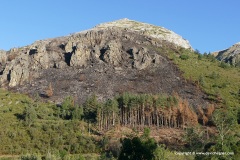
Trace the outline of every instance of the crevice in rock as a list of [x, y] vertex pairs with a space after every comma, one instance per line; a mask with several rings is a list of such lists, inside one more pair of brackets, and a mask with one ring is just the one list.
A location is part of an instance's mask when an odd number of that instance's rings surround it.
[[9, 81], [10, 83], [11, 77], [11, 69], [7, 75], [7, 81]]
[[129, 49], [128, 51], [127, 49], [127, 53], [131, 56], [128, 58], [133, 59], [134, 58], [133, 53], [133, 49]]
[[3, 75], [4, 69], [5, 71], [5, 66], [0, 63], [0, 75]]
[[104, 61], [105, 63], [104, 56], [105, 52], [108, 50], [104, 48], [103, 47], [100, 51], [100, 57], [99, 55], [100, 60]]
[[38, 50], [36, 49], [32, 49], [29, 51], [29, 55], [33, 55], [39, 52], [36, 51]]
[[69, 67], [70, 65], [71, 58], [73, 53], [64, 53], [65, 62], [66, 62]]
[[57, 68], [56, 62], [54, 62], [53, 68]]
[[65, 50], [65, 46], [66, 45], [63, 44], [59, 45], [59, 49], [60, 48], [63, 50]]

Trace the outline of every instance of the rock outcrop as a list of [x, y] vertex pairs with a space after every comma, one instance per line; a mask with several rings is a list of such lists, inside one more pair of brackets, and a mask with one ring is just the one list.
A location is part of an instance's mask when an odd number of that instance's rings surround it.
[[7, 59], [6, 51], [2, 50], [0, 50], [0, 75], [1, 75], [5, 67]]
[[52, 39], [37, 41], [31, 45], [20, 48], [14, 48], [7, 52], [1, 51], [0, 60], [1, 64], [0, 77], [1, 86], [7, 85], [11, 87], [21, 85], [25, 82], [30, 82], [39, 75], [40, 70], [51, 68], [56, 68], [63, 69], [68, 66], [80, 68], [82, 67], [86, 67], [91, 63], [101, 61], [108, 64], [111, 64], [115, 67], [119, 67], [123, 65], [138, 69], [145, 69], [146, 67], [160, 63], [160, 56], [155, 53], [150, 53], [148, 50], [148, 46], [153, 45], [159, 47], [161, 47], [163, 43], [167, 43], [172, 44], [176, 47], [191, 48], [188, 42], [180, 36], [169, 30], [159, 27], [126, 19], [123, 19], [118, 21], [102, 24], [92, 29], [74, 34], [69, 36]]
[[139, 34], [145, 35], [151, 37], [170, 42], [180, 47], [188, 49], [192, 49], [191, 45], [189, 43], [186, 39], [184, 39], [179, 35], [170, 30], [166, 29], [162, 27], [151, 25], [152, 24], [143, 23], [127, 19], [128, 18], [125, 18], [120, 20], [108, 23], [104, 23], [99, 25], [94, 28], [97, 29], [102, 28], [117, 27], [122, 28], [126, 30], [137, 32]]
[[188, 42], [171, 31], [151, 25], [125, 19], [114, 22], [100, 25], [92, 29], [73, 34], [68, 36], [51, 39], [37, 41], [30, 45], [20, 48], [14, 48], [6, 52], [1, 52], [1, 56], [4, 60], [1, 60], [0, 85], [3, 87], [9, 87], [14, 90], [31, 95], [38, 94], [44, 98], [45, 93], [51, 84], [53, 95], [49, 98], [56, 103], [60, 102], [67, 96], [71, 95], [80, 103], [84, 102], [89, 95], [95, 93], [100, 99], [105, 100], [123, 92], [144, 93], [151, 93], [156, 94], [161, 93], [170, 95], [176, 93], [184, 99], [187, 99], [192, 106], [207, 106], [204, 97], [205, 95], [195, 88], [193, 84], [187, 82], [181, 77], [181, 73], [176, 66], [169, 61], [165, 54], [170, 50], [173, 52], [181, 48], [191, 48]]
[[235, 44], [234, 45], [227, 49], [221, 51], [213, 52], [212, 54], [220, 61], [222, 61], [230, 64], [235, 66], [239, 66], [240, 68], [240, 42]]
[[[3, 67], [4, 69], [1, 74], [0, 77], [1, 86], [8, 85], [9, 87], [13, 87], [18, 85], [22, 85], [25, 82], [30, 82], [35, 78], [38, 76], [40, 70], [45, 69], [56, 67], [62, 68], [67, 65], [65, 65], [64, 54], [63, 55], [64, 51], [57, 45], [61, 44], [61, 39], [56, 39], [52, 40], [38, 41], [31, 45], [25, 47], [19, 48], [14, 48], [9, 51], [6, 52], [6, 58], [7, 60]], [[58, 42], [56, 45], [56, 41]]]

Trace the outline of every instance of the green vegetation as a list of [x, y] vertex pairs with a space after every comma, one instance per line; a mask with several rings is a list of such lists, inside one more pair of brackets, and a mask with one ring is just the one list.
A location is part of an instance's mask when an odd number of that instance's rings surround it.
[[[128, 126], [137, 125], [137, 121], [144, 126], [147, 125], [151, 126], [156, 124], [150, 123], [151, 116], [138, 116], [139, 120], [133, 118], [138, 115], [128, 117], [137, 113], [133, 110], [144, 107], [147, 112], [151, 111], [151, 107], [157, 107], [163, 111], [177, 106], [179, 99], [173, 96], [157, 95], [149, 95], [145, 94], [139, 95], [125, 93], [103, 103], [99, 102], [95, 95], [89, 97], [82, 106], [78, 106], [71, 97], [66, 97], [61, 106], [57, 106], [53, 104], [40, 102], [38, 97], [31, 99], [27, 96], [21, 94], [8, 92], [4, 90], [0, 90], [0, 112], [1, 116], [0, 131], [0, 155], [5, 155], [11, 159], [59, 159], [116, 159], [120, 154], [120, 148], [116, 149], [117, 152], [113, 155], [110, 150], [114, 151], [113, 148], [107, 149], [104, 146], [109, 143], [103, 137], [99, 136], [99, 130], [103, 129], [109, 129], [120, 124]], [[142, 137], [144, 140], [135, 137], [134, 141], [138, 142], [146, 153], [144, 156], [149, 156], [153, 157], [156, 153], [158, 157], [166, 150], [157, 148], [157, 143], [152, 139]], [[159, 121], [160, 125], [174, 126], [173, 120], [163, 117], [164, 122]], [[144, 136], [148, 138], [150, 130], [146, 130]], [[89, 154], [96, 155], [93, 157], [89, 157]], [[151, 150], [144, 150], [149, 146]], [[128, 140], [122, 140], [123, 143]], [[174, 154], [169, 151], [169, 153]]]
[[[157, 108], [159, 108], [159, 112], [163, 113], [169, 109], [174, 113], [174, 109], [180, 108], [179, 103], [184, 103], [178, 96], [154, 95], [142, 94], [140, 95], [125, 93], [103, 103], [99, 102], [95, 95], [89, 97], [82, 106], [78, 106], [71, 97], [66, 97], [61, 106], [57, 106], [50, 103], [45, 103], [39, 102], [38, 97], [34, 100], [22, 95], [1, 90], [1, 122], [0, 139], [0, 145], [1, 155], [11, 155], [17, 159], [90, 159], [137, 159], [161, 159], [194, 159], [193, 155], [177, 155], [165, 146], [156, 142], [155, 140], [149, 137], [150, 129], [144, 129], [143, 135], [139, 137], [135, 134], [129, 135], [123, 140], [117, 139], [114, 146], [105, 136], [98, 136], [101, 130], [117, 129], [119, 125], [132, 127], [137, 126], [142, 127], [149, 126], [150, 128], [154, 126], [163, 127], [174, 127], [174, 119], [166, 117], [160, 118], [156, 124], [156, 117], [153, 118]], [[238, 135], [232, 129], [237, 126], [236, 115], [231, 112], [225, 112], [219, 111], [214, 114], [214, 121], [216, 126], [219, 131], [219, 136], [207, 138], [205, 133], [203, 133], [204, 129], [187, 128], [185, 140], [188, 145], [185, 149], [180, 151], [210, 152], [215, 151], [234, 151], [235, 155], [239, 154], [239, 148]], [[186, 119], [192, 112], [189, 110], [183, 118]], [[196, 156], [195, 158], [208, 158], [205, 156]], [[150, 115], [143, 118], [142, 113]], [[164, 116], [164, 114], [156, 114], [156, 116]], [[143, 106], [147, 112], [142, 112]], [[229, 160], [229, 155], [224, 158]], [[95, 155], [89, 158], [89, 154]], [[211, 147], [206, 147], [211, 143]], [[211, 156], [217, 158], [220, 156]], [[22, 155], [17, 157], [14, 155]], [[176, 121], [176, 128], [178, 123]]]
[[193, 51], [181, 48], [179, 49], [172, 49], [168, 46], [161, 48], [157, 48], [157, 51], [164, 54], [178, 66], [183, 73], [184, 77], [191, 82], [195, 83], [197, 85], [208, 95], [210, 100], [213, 100], [218, 103], [218, 106], [227, 106], [231, 108], [237, 109], [239, 106], [239, 97], [238, 92], [240, 88], [240, 68], [236, 67], [230, 66], [226, 63], [217, 61], [214, 56], [206, 53], [202, 55], [197, 51]]
[[195, 158], [191, 155], [189, 156], [184, 155], [180, 156], [176, 156], [176, 154], [168, 149], [167, 148], [164, 144], [158, 144], [155, 139], [151, 138], [150, 135], [150, 130], [149, 128], [145, 128], [142, 136], [138, 137], [135, 136], [122, 139], [121, 141], [122, 145], [122, 148], [120, 154], [118, 158], [120, 160], [137, 160], [135, 159], [144, 160], [175, 160], [173, 159], [184, 160], [188, 159], [190, 160]]
[[73, 99], [68, 96], [60, 107], [50, 103], [40, 103], [37, 98], [33, 100], [23, 95], [2, 90], [0, 90], [0, 131], [0, 155], [21, 155], [30, 154], [22, 157], [22, 159], [34, 159], [35, 153], [39, 156], [44, 157], [52, 155], [63, 158], [69, 155], [80, 155], [79, 156], [91, 153], [97, 155], [100, 151], [100, 147], [98, 144], [98, 139], [93, 135], [88, 133], [88, 124], [80, 119], [83, 113], [82, 107], [73, 104]]
[[154, 159], [154, 151], [156, 150], [157, 146], [157, 145], [156, 141], [152, 138], [149, 137], [149, 134], [150, 130], [145, 128], [143, 136], [140, 137], [126, 138], [122, 140], [122, 149], [118, 159], [121, 160], [130, 160], [143, 159], [150, 160]]
[[[159, 48], [157, 50], [166, 55], [180, 68], [186, 80], [195, 85], [207, 94], [207, 100], [214, 102], [217, 108], [212, 117], [211, 121], [216, 130], [215, 134], [208, 134], [208, 127], [197, 124], [198, 118], [194, 110], [177, 95], [162, 95], [138, 94], [125, 93], [100, 103], [95, 95], [90, 96], [82, 106], [75, 103], [73, 97], [66, 97], [62, 104], [58, 106], [51, 103], [44, 103], [40, 101], [38, 96], [32, 99], [25, 95], [14, 93], [0, 89], [0, 159], [74, 159], [164, 159], [237, 159], [240, 155], [240, 136], [239, 132], [240, 110], [240, 68], [233, 67], [225, 63], [216, 61], [212, 55], [206, 54], [202, 55], [197, 51], [193, 51], [182, 49], [169, 49]], [[177, 151], [186, 152], [192, 151], [197, 152], [234, 152], [234, 155], [226, 155], [222, 156], [214, 155], [209, 156], [197, 155], [179, 156], [166, 146], [157, 142], [153, 139], [149, 137], [149, 130], [145, 129], [143, 135], [137, 134], [133, 135], [123, 134], [112, 142], [103, 134], [107, 131], [117, 132], [119, 127], [128, 127], [134, 130], [142, 130], [146, 127], [153, 128], [170, 128], [185, 129], [186, 134], [183, 138], [186, 147]], [[190, 122], [196, 127], [187, 126]], [[126, 137], [120, 141], [121, 136]]]
[[180, 59], [185, 60], [189, 59], [189, 56], [184, 54], [182, 54], [181, 56], [180, 54]]

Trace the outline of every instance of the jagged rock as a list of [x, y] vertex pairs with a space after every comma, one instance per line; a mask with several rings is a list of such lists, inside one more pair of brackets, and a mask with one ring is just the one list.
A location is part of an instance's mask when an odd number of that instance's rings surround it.
[[50, 49], [49, 46], [54, 41], [47, 40], [45, 41], [37, 41], [31, 45], [25, 47], [19, 48], [14, 48], [7, 52], [6, 57], [7, 55], [7, 60], [5, 69], [3, 71], [2, 75], [0, 75], [0, 81], [2, 86], [8, 82], [9, 87], [14, 87], [18, 85], [22, 85], [25, 82], [29, 82], [31, 81], [38, 76], [40, 70], [45, 69], [57, 67], [62, 68], [66, 67], [67, 66], [62, 63], [66, 63], [64, 59], [63, 50], [57, 50], [59, 51], [54, 50], [54, 46], [50, 46]]
[[102, 24], [92, 29], [64, 37], [59, 37], [59, 38], [36, 41], [31, 45], [25, 47], [12, 49], [6, 53], [2, 51], [0, 59], [2, 57], [1, 64], [6, 59], [6, 64], [0, 71], [1, 72], [0, 77], [1, 86], [6, 84], [11, 87], [12, 87], [26, 83], [31, 83], [32, 80], [40, 76], [42, 71], [52, 68], [61, 69], [65, 69], [69, 67], [77, 68], [88, 67], [99, 64], [102, 70], [106, 71], [106, 65], [124, 69], [124, 67], [133, 68], [140, 70], [145, 69], [152, 66], [156, 66], [161, 63], [164, 58], [155, 51], [151, 49], [149, 51], [149, 46], [161, 47], [165, 43], [171, 44], [176, 47], [191, 48], [190, 44], [180, 36], [169, 30], [155, 26], [125, 19], [109, 23]]
[[72, 55], [70, 63], [71, 66], [75, 67], [79, 66], [82, 67], [87, 66], [87, 62], [90, 58], [90, 54], [91, 52], [86, 45], [82, 44], [78, 43], [80, 44], [78, 44], [75, 46], [76, 48]]
[[61, 61], [57, 63], [56, 64], [56, 68], [63, 69], [67, 67], [68, 65], [67, 66], [66, 62]]
[[147, 67], [152, 63], [152, 59], [149, 54], [146, 48], [141, 48], [139, 51], [135, 52], [133, 52], [133, 56], [134, 62], [133, 66], [138, 69], [143, 69]]
[[236, 66], [240, 66], [240, 42], [235, 44], [234, 45], [227, 49], [221, 51], [213, 52], [212, 54], [220, 61], [227, 62], [225, 63], [230, 63], [232, 65]]
[[3, 71], [5, 67], [7, 59], [6, 51], [0, 50], [0, 76]]
[[23, 55], [20, 55], [9, 63], [6, 67], [0, 79], [3, 84], [6, 78], [9, 82], [9, 86], [12, 87], [17, 86], [15, 85], [21, 84], [26, 81], [29, 80], [29, 64], [28, 57]]
[[121, 63], [122, 59], [122, 57], [121, 59], [123, 51], [122, 49], [121, 42], [117, 41], [110, 41], [107, 45], [107, 46], [102, 49], [101, 52], [100, 58], [105, 62], [112, 64], [115, 66], [117, 66]]
[[100, 100], [105, 100], [123, 92], [144, 93], [158, 94], [161, 93], [170, 95], [173, 93], [177, 93], [183, 98], [188, 100], [191, 105], [196, 106], [205, 104], [204, 95], [191, 84], [186, 83], [180, 74], [182, 74], [174, 64], [167, 59], [165, 49], [172, 51], [176, 51], [181, 48], [191, 48], [188, 42], [170, 31], [162, 28], [134, 21], [126, 20], [121, 20], [113, 23], [109, 23], [101, 25], [89, 30], [58, 38], [37, 41], [30, 45], [25, 47], [12, 49], [6, 53], [6, 64], [0, 76], [0, 85], [10, 87], [14, 90], [31, 95], [42, 95], [51, 82], [54, 93], [52, 97], [48, 97], [51, 101], [60, 102], [67, 96], [71, 95], [80, 103], [84, 102], [89, 95], [94, 93], [98, 96]]
[[184, 39], [179, 35], [169, 30], [162, 27], [151, 25], [152, 24], [143, 23], [127, 19], [128, 18], [125, 18], [117, 21], [106, 23], [101, 24], [95, 27], [95, 29], [103, 28], [116, 27], [122, 28], [128, 31], [133, 31], [138, 33], [144, 35], [154, 38], [169, 41], [167, 42], [173, 43], [178, 46], [189, 49], [193, 49], [192, 48], [188, 41]]
[[1, 64], [5, 64], [7, 60], [7, 58], [6, 51], [2, 50], [0, 50], [0, 62]]

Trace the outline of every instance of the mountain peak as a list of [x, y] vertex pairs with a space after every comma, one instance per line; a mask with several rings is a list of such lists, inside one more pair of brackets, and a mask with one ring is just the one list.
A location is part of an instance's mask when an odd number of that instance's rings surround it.
[[131, 20], [127, 18], [123, 18], [118, 20], [116, 21], [131, 21]]
[[[151, 49], [149, 46], [157, 47], [168, 46], [175, 49], [179, 47], [184, 48], [191, 48], [189, 42], [174, 32], [161, 27], [124, 18], [116, 21], [100, 24], [92, 29], [73, 34], [68, 36], [36, 41], [31, 45], [19, 48], [15, 48], [6, 53], [1, 54], [0, 61], [3, 67], [0, 68], [0, 85], [2, 85], [13, 87], [29, 82], [32, 77], [39, 77], [40, 74], [45, 74], [43, 69], [49, 69], [54, 68], [65, 69], [69, 66], [77, 68], [81, 68], [88, 67], [94, 64], [107, 64], [114, 68], [125, 67], [140, 70], [157, 66], [165, 59], [156, 51]], [[39, 69], [43, 72], [34, 72]]]
[[238, 42], [234, 45], [240, 45], [240, 42]]
[[134, 20], [126, 19], [128, 18], [124, 18], [122, 19], [110, 22], [104, 23], [97, 25], [94, 29], [96, 30], [110, 28], [116, 27], [118, 28], [122, 28], [126, 30], [131, 31], [137, 32], [140, 34], [145, 35], [150, 37], [168, 41], [174, 44], [183, 48], [192, 49], [191, 45], [190, 45], [189, 41], [188, 41], [172, 31], [167, 29], [163, 27], [157, 26], [151, 24], [140, 22]]

